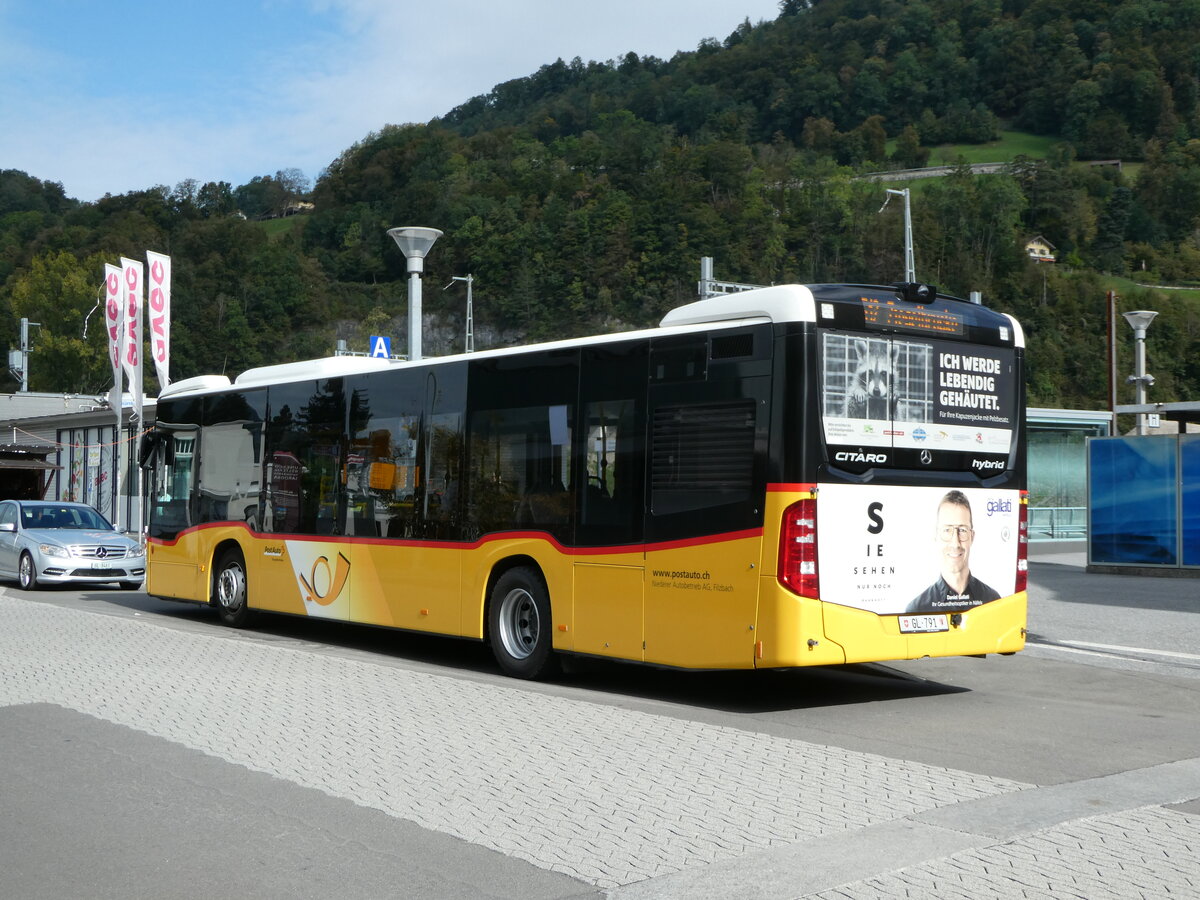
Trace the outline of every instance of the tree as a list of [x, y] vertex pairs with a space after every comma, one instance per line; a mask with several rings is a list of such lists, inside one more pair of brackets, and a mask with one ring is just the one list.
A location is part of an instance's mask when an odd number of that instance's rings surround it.
[[897, 138], [896, 147], [890, 159], [903, 168], [918, 168], [926, 166], [931, 152], [928, 148], [922, 147], [919, 133], [913, 125], [909, 124], [904, 127]]
[[31, 329], [30, 387], [36, 391], [99, 393], [112, 382], [103, 309], [99, 307], [103, 277], [103, 258], [94, 257], [82, 263], [67, 251], [55, 251], [33, 259], [29, 270], [16, 276], [11, 291], [11, 306], [14, 317], [39, 323], [40, 327]]

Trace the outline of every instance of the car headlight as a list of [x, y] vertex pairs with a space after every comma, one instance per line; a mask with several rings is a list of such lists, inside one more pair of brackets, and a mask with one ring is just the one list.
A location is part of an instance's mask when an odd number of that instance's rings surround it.
[[45, 544], [40, 544], [39, 550], [43, 556], [61, 558], [66, 558], [70, 556], [69, 549], [57, 545]]
[[136, 545], [128, 549], [127, 555], [129, 558], [142, 557], [146, 556], [146, 551], [144, 547], [140, 545]]

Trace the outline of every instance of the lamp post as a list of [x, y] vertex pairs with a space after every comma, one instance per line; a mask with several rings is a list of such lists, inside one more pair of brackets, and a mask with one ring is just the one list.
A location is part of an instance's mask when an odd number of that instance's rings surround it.
[[408, 297], [409, 305], [408, 327], [409, 333], [409, 361], [421, 360], [422, 308], [421, 280], [420, 276], [424, 268], [423, 262], [426, 255], [443, 232], [434, 228], [412, 226], [389, 228], [387, 234], [392, 237], [406, 258], [409, 277]]
[[473, 300], [472, 296], [473, 276], [469, 274], [465, 276], [452, 276], [452, 281], [442, 290], [447, 290], [456, 282], [465, 282], [467, 286], [465, 336], [465, 352], [470, 353], [474, 351], [473, 325]]
[[[1158, 313], [1154, 311], [1141, 310], [1122, 313], [1124, 317], [1133, 329], [1135, 334], [1135, 374], [1128, 377], [1127, 382], [1135, 384], [1136, 394], [1136, 404], [1140, 406], [1147, 402], [1146, 389], [1154, 384], [1155, 378], [1146, 372], [1145, 343], [1147, 329]], [[1145, 413], [1139, 412], [1137, 416], [1137, 434], [1146, 435]]]
[[911, 212], [911, 198], [909, 189], [887, 189], [885, 202], [881, 208], [880, 213], [885, 208], [893, 195], [902, 197], [904, 202], [904, 231], [905, 253], [905, 279], [907, 283], [916, 283]]

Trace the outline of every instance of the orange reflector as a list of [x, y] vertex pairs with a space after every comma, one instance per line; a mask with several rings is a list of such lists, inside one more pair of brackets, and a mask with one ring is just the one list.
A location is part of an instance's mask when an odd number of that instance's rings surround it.
[[564, 624], [561, 624], [557, 626], [559, 631], [562, 632], [567, 632], [568, 630], [568, 626]]
[[422, 616], [426, 616], [430, 614], [430, 610], [426, 608], [424, 608], [419, 611]]
[[756, 658], [761, 659], [763, 658], [763, 641], [758, 641], [755, 646], [756, 648]]

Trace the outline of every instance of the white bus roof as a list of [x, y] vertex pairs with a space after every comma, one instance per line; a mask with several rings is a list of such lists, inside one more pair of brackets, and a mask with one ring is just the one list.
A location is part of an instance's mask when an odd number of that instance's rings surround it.
[[[232, 386], [251, 387], [328, 378], [467, 359], [483, 359], [533, 351], [599, 345], [634, 338], [689, 333], [708, 330], [714, 326], [732, 328], [766, 322], [815, 322], [817, 318], [816, 301], [812, 291], [807, 285], [789, 284], [713, 296], [675, 308], [666, 314], [655, 328], [499, 348], [476, 352], [426, 358], [413, 362], [355, 356], [330, 357], [252, 368], [242, 373], [231, 383], [226, 376], [199, 376], [171, 384], [160, 393], [160, 399], [227, 389]], [[1023, 335], [1017, 322], [1009, 317], [1014, 329], [1017, 346], [1023, 346]]]

